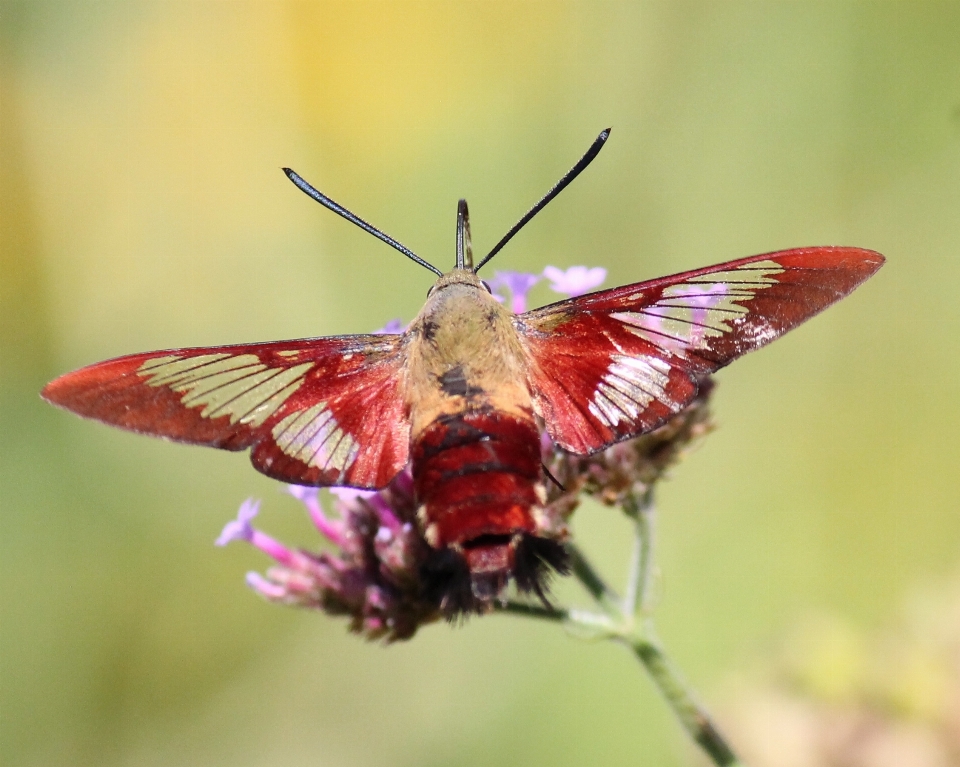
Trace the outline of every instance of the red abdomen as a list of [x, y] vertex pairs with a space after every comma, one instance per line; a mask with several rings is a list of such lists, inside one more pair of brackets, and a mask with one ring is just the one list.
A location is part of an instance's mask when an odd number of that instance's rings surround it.
[[422, 507], [432, 543], [437, 546], [466, 545], [482, 536], [508, 536], [522, 532], [534, 533], [536, 528], [530, 509], [541, 503], [537, 490], [541, 475], [541, 460], [538, 434], [534, 423], [499, 411], [463, 413], [440, 418], [422, 432], [413, 448], [413, 470], [417, 497]]
[[515, 574], [516, 550], [521, 542], [538, 533], [532, 509], [542, 504], [541, 461], [538, 432], [533, 421], [500, 412], [484, 410], [441, 417], [420, 434], [412, 450], [415, 489], [428, 539], [435, 548], [452, 550], [462, 554], [471, 576], [474, 595], [488, 597], [502, 589], [510, 575]]

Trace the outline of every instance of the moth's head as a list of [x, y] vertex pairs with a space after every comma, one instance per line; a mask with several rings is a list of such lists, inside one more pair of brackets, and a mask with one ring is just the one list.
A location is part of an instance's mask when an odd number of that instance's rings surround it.
[[440, 277], [427, 293], [427, 298], [417, 318], [411, 325], [411, 329], [421, 323], [426, 323], [441, 327], [460, 328], [452, 331], [454, 335], [463, 332], [464, 327], [469, 326], [481, 317], [488, 316], [493, 312], [499, 315], [503, 308], [486, 285], [471, 269], [455, 268]]
[[488, 284], [479, 277], [472, 269], [466, 268], [455, 267], [440, 277], [428, 291], [427, 295], [428, 297], [436, 295], [437, 293], [453, 286], [458, 286], [476, 289], [489, 294], [491, 290]]

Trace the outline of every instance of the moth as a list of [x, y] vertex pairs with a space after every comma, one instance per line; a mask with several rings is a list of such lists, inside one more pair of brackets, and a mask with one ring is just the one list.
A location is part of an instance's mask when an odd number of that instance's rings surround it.
[[541, 430], [567, 452], [590, 454], [658, 427], [692, 402], [704, 378], [744, 354], [769, 343], [848, 294], [880, 268], [885, 258], [873, 251], [844, 247], [803, 248], [760, 255], [580, 296], [515, 316], [497, 301], [476, 272], [596, 157], [610, 134], [605, 129], [578, 163], [474, 267], [466, 200], [458, 204], [455, 266], [445, 273], [312, 187], [289, 168], [284, 172], [304, 193], [438, 275], [421, 311], [404, 332], [157, 351], [115, 358], [61, 376], [42, 389], [45, 400], [82, 416], [142, 434], [234, 451], [250, 449], [254, 468], [273, 478], [298, 485], [383, 488], [410, 462], [423, 535], [436, 554], [432, 566], [447, 586], [441, 601], [449, 613], [483, 609], [514, 579], [519, 590], [541, 593], [550, 570], [565, 570], [564, 529], [544, 512], [546, 472], [541, 462]]

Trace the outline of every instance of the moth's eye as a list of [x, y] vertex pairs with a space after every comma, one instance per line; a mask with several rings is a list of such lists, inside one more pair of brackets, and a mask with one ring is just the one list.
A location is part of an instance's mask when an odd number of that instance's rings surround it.
[[487, 292], [492, 294], [492, 290], [490, 286], [487, 282], [482, 280], [481, 282], [483, 286], [486, 290]]
[[435, 285], [430, 286], [427, 291], [426, 296], [429, 297], [435, 289], [437, 285], [433, 284]]

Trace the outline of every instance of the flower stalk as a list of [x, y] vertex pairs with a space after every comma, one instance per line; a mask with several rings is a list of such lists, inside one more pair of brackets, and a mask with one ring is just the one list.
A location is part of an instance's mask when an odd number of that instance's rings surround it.
[[570, 546], [572, 573], [594, 600], [601, 612], [545, 607], [512, 601], [501, 608], [502, 612], [520, 616], [538, 618], [562, 623], [571, 634], [582, 638], [607, 639], [618, 642], [629, 648], [644, 666], [690, 737], [699, 744], [717, 767], [744, 767], [718, 729], [710, 716], [680, 672], [668, 657], [657, 635], [653, 618], [655, 575], [653, 544], [655, 512], [651, 487], [640, 498], [630, 496], [623, 501], [623, 510], [634, 523], [634, 550], [624, 597], [620, 598], [599, 574], [582, 552], [576, 546]]

